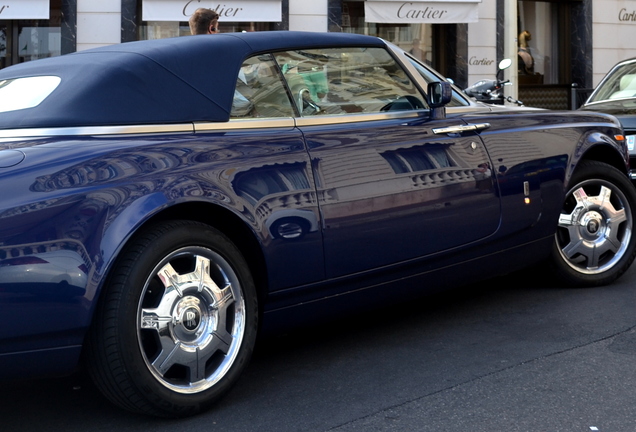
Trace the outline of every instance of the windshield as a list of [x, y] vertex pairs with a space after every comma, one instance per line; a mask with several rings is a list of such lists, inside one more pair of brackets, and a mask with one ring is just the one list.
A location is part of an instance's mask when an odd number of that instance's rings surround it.
[[0, 112], [5, 112], [35, 107], [51, 94], [59, 84], [61, 80], [58, 76], [36, 76], [34, 77], [27, 77], [5, 80], [0, 81]]
[[[427, 83], [443, 81], [444, 79], [438, 76], [411, 56], [408, 57], [412, 64], [418, 71], [422, 77]], [[470, 104], [462, 97], [461, 97], [457, 90], [453, 87], [452, 92], [452, 101], [446, 106], [451, 107], [467, 106]]]
[[636, 97], [636, 59], [617, 66], [609, 72], [605, 79], [601, 82], [596, 90], [591, 96], [588, 102], [596, 102], [611, 99], [615, 99]]

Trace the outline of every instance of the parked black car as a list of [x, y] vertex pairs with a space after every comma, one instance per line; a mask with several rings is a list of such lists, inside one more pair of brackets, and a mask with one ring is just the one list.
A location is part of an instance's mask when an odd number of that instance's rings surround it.
[[[636, 58], [631, 58], [620, 62], [613, 67], [606, 75], [592, 93], [585, 103], [580, 109], [586, 111], [592, 111], [608, 113], [616, 116], [624, 127], [628, 149], [630, 154], [630, 163], [632, 167], [636, 167]], [[636, 174], [631, 177], [636, 180]]]

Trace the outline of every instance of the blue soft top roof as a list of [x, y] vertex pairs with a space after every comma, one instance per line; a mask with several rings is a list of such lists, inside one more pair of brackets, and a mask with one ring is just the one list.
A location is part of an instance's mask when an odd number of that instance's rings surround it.
[[0, 129], [174, 123], [201, 121], [228, 121], [238, 71], [244, 59], [258, 53], [305, 48], [351, 46], [384, 46], [384, 40], [356, 34], [277, 31], [278, 32], [233, 33], [193, 36], [119, 44], [21, 64], [0, 70], [0, 80], [31, 76], [53, 75], [61, 78], [61, 82], [51, 95], [36, 107], [0, 113]]

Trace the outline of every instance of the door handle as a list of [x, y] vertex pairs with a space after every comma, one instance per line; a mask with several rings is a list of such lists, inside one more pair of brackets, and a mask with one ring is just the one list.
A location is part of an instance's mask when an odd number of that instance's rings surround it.
[[458, 134], [463, 132], [472, 131], [478, 131], [486, 129], [490, 127], [490, 123], [481, 123], [477, 124], [473, 124], [452, 126], [440, 128], [434, 128], [432, 129], [435, 134], [449, 134], [453, 133]]

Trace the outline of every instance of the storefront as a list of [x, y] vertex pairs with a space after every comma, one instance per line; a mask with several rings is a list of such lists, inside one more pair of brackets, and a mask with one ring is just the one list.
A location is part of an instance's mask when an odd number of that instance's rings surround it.
[[61, 0], [3, 0], [0, 4], [0, 68], [37, 59], [55, 56], [75, 51], [75, 1]]
[[231, 0], [222, 2], [211, 0], [122, 0], [122, 41], [145, 40], [181, 36], [190, 34], [188, 19], [196, 9], [202, 7], [215, 10], [220, 14], [219, 23], [220, 32], [284, 30], [288, 28], [287, 20], [288, 0]]
[[636, 40], [633, 36], [636, 23], [636, 0], [606, 0], [602, 2], [587, 0], [311, 0], [162, 0], [1, 0], [0, 5], [0, 67], [96, 47], [124, 42], [189, 35], [188, 17], [199, 6], [218, 10], [221, 15], [220, 28], [222, 32], [245, 31], [290, 30], [349, 32], [379, 36], [403, 48], [452, 79], [462, 88], [480, 79], [494, 78], [497, 63], [506, 56], [516, 57], [519, 67], [512, 79], [516, 86], [518, 98], [530, 106], [561, 109], [571, 107], [572, 83], [583, 89], [593, 88], [617, 61], [636, 56]]
[[519, 98], [528, 105], [556, 109], [567, 109], [571, 104], [571, 91], [573, 82], [581, 88], [592, 87], [592, 2], [580, 0], [564, 0], [558, 1], [526, 0], [518, 2], [517, 10], [518, 20], [517, 25], [518, 33], [518, 74]]

